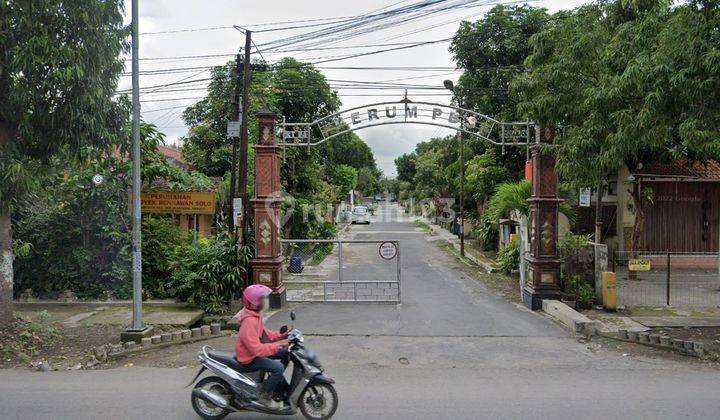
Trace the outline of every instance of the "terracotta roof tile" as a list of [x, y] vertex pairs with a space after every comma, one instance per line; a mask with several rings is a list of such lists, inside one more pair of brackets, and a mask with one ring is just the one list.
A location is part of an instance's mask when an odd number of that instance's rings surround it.
[[701, 179], [716, 180], [720, 181], [720, 163], [713, 160], [705, 161], [707, 162], [692, 161], [685, 159], [679, 159], [672, 162], [668, 162], [656, 161], [648, 165], [644, 168], [635, 172], [645, 175], [672, 176], [676, 176], [689, 177]]
[[169, 147], [160, 145], [158, 147], [158, 151], [165, 156], [174, 160], [180, 163], [187, 164], [183, 156], [182, 151]]

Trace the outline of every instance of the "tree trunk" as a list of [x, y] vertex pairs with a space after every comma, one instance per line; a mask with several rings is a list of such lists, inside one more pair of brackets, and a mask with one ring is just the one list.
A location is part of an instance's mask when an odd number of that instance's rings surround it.
[[642, 237], [644, 229], [645, 215], [645, 210], [643, 201], [641, 195], [640, 187], [636, 186], [636, 193], [632, 195], [633, 200], [633, 204], [635, 208], [635, 217], [632, 235], [631, 244], [632, 256], [636, 259], [638, 251], [642, 251]]
[[12, 238], [10, 210], [0, 211], [0, 326], [8, 325], [13, 319], [13, 261]]
[[[644, 228], [645, 216], [643, 202], [641, 195], [640, 187], [636, 185], [634, 193], [632, 194], [633, 202], [635, 209], [635, 216], [633, 229], [631, 239], [631, 258], [638, 258], [639, 251], [642, 251], [642, 237]], [[637, 280], [637, 272], [633, 271], [629, 271], [628, 279], [633, 280]]]

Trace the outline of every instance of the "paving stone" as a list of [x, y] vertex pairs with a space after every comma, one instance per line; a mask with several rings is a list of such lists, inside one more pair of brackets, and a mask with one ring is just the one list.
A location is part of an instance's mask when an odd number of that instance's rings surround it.
[[201, 328], [192, 328], [191, 331], [191, 335], [193, 338], [202, 336], [201, 335]]
[[128, 350], [131, 350], [135, 348], [136, 343], [133, 341], [130, 341], [123, 343], [123, 347]]
[[664, 335], [659, 337], [661, 346], [672, 346], [672, 340], [670, 336]]
[[141, 340], [141, 346], [143, 347], [147, 347], [151, 345], [152, 343], [152, 338], [150, 337], [143, 337]]
[[618, 337], [621, 339], [628, 339], [628, 331], [624, 329], [619, 329], [618, 332]]
[[658, 334], [649, 334], [649, 339], [651, 344], [660, 344], [660, 335]]
[[684, 350], [684, 341], [679, 339], [672, 339], [672, 346], [677, 350]]
[[694, 351], [698, 356], [702, 356], [704, 353], [704, 346], [702, 342], [694, 342]]
[[152, 344], [159, 344], [161, 341], [161, 336], [159, 335], [154, 335], [156, 336], [152, 336], [151, 339]]
[[220, 333], [221, 327], [220, 323], [212, 323], [210, 326], [211, 330], [211, 334], [215, 335]]
[[638, 341], [645, 344], [649, 343], [649, 333], [645, 332], [639, 332], [638, 335]]
[[170, 342], [172, 339], [172, 334], [170, 333], [162, 333], [161, 336], [161, 341], [164, 342]]
[[182, 339], [182, 335], [180, 331], [175, 331], [173, 332], [172, 333], [172, 341], [179, 341]]
[[638, 332], [636, 331], [628, 331], [628, 339], [632, 341], [638, 341]]
[[181, 331], [181, 335], [182, 339], [187, 339], [191, 338], [191, 331], [188, 329], [186, 329]]

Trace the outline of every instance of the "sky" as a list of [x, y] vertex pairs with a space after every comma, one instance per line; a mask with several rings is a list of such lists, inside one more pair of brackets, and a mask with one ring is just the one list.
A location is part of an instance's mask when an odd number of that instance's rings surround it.
[[[363, 15], [380, 9], [406, 6], [420, 0], [365, 0], [361, 1], [321, 0], [285, 1], [219, 0], [139, 0], [140, 62], [140, 87], [207, 78], [210, 72], [202, 66], [220, 65], [232, 59], [244, 43], [244, 34], [230, 27], [234, 25], [247, 26], [252, 30], [305, 25], [309, 23], [287, 23], [263, 26], [250, 26], [270, 23]], [[456, 81], [461, 73], [456, 69], [446, 42], [327, 63], [325, 67], [381, 66], [386, 67], [415, 66], [449, 67], [438, 71], [321, 69], [327, 78], [373, 82], [412, 78], [396, 82], [440, 86], [446, 78]], [[269, 63], [287, 56], [310, 61], [318, 58], [388, 48], [374, 45], [386, 43], [433, 41], [452, 37], [462, 20], [477, 20], [499, 1], [485, 0], [476, 2], [477, 7], [457, 9], [358, 36], [331, 46], [347, 48], [330, 50], [274, 53], [267, 51], [261, 54]], [[356, 133], [372, 148], [378, 165], [386, 176], [396, 176], [394, 160], [397, 156], [412, 151], [417, 143], [433, 137], [451, 134], [450, 130], [438, 127], [405, 124], [367, 128]], [[180, 117], [183, 109], [203, 97], [206, 81], [182, 86], [194, 89], [172, 92], [148, 90], [141, 95], [141, 114], [144, 121], [156, 124], [166, 135], [166, 143], [177, 144], [188, 131]], [[380, 91], [343, 89], [339, 91], [343, 109], [378, 102], [400, 99], [404, 94], [404, 88]], [[300, 28], [286, 31], [253, 32], [253, 41], [262, 47], [263, 43], [313, 30], [317, 28]], [[579, 0], [548, 0], [528, 3], [552, 11], [577, 7], [585, 1]], [[445, 91], [410, 90], [408, 98], [449, 104], [451, 96], [420, 96], [427, 93], [441, 94]], [[131, 88], [130, 62], [126, 60], [126, 73], [121, 77], [119, 90]], [[150, 70], [180, 69], [173, 73], [147, 74]], [[131, 1], [126, 0], [126, 21], [130, 23]], [[166, 57], [199, 56], [220, 55], [215, 57], [156, 59]], [[258, 58], [258, 53], [254, 51], [253, 59]]]

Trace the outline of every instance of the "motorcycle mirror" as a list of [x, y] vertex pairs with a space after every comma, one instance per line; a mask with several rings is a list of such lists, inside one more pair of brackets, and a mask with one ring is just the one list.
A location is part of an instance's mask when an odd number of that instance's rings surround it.
[[288, 327], [287, 325], [283, 325], [280, 329], [279, 331], [284, 334], [285, 333], [288, 331]]
[[296, 318], [296, 316], [293, 310], [292, 312], [291, 310], [290, 315], [292, 321], [293, 319], [293, 322]]

